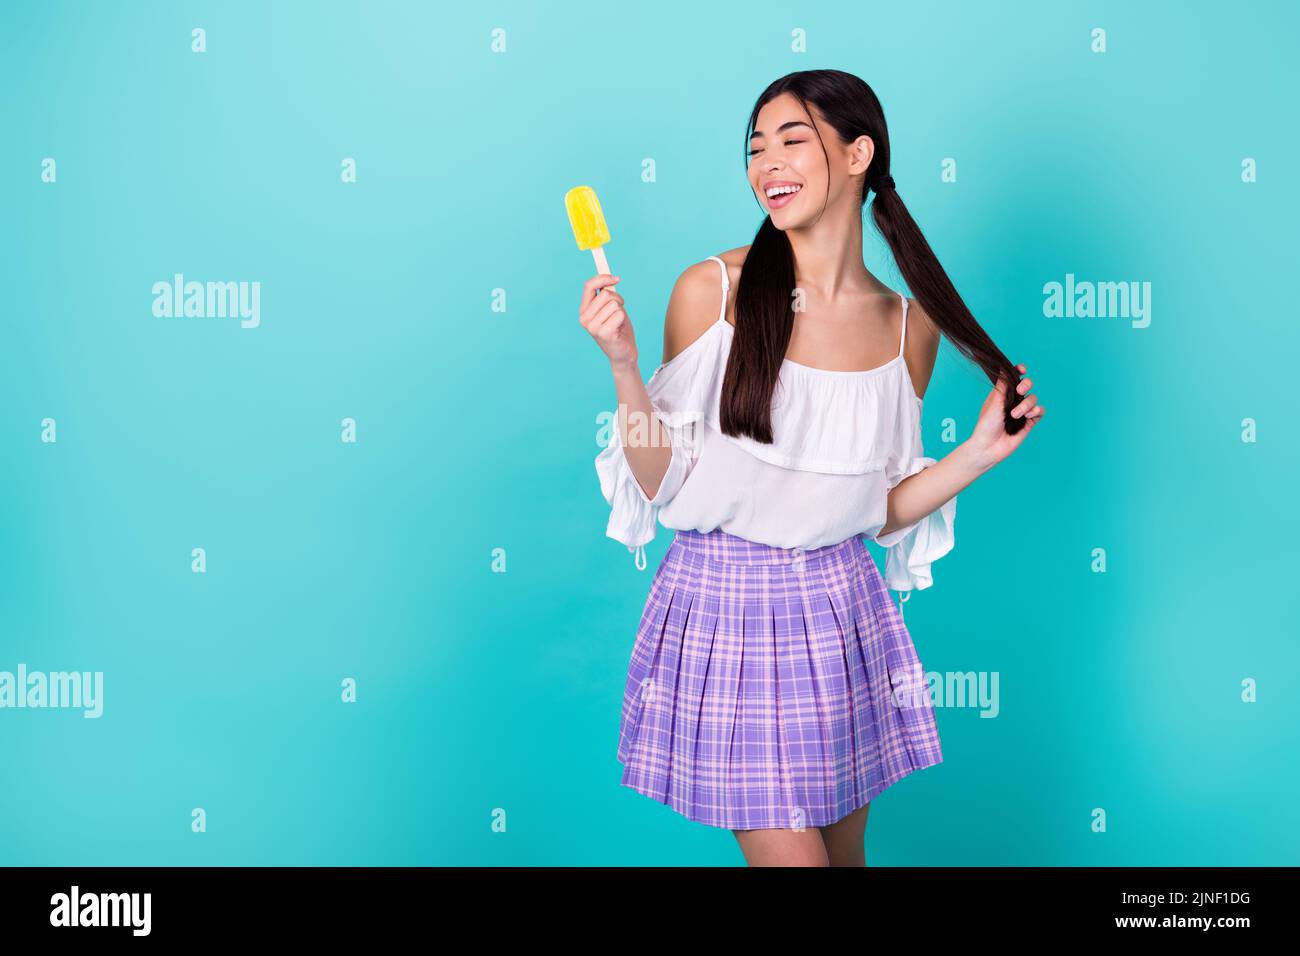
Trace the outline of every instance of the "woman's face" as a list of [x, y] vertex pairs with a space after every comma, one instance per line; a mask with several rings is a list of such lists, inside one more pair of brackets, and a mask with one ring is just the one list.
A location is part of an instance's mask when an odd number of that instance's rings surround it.
[[[816, 107], [809, 103], [810, 115], [792, 94], [783, 93], [760, 108], [750, 143], [748, 176], [752, 189], [778, 229], [785, 230], [811, 225], [839, 202], [858, 202], [860, 186], [853, 177], [861, 177], [870, 161], [873, 147], [869, 138], [861, 136], [855, 144], [844, 145]], [[770, 195], [779, 186], [786, 187]]]

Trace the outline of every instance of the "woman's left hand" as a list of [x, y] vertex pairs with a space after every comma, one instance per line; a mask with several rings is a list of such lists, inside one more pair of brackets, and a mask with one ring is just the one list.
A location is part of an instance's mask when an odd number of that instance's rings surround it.
[[[1017, 387], [1018, 394], [1025, 396], [1011, 411], [1012, 417], [1025, 417], [1025, 426], [1013, 435], [1007, 434], [1004, 425], [1004, 397], [1007, 383], [1005, 378], [1000, 380], [985, 399], [976, 425], [971, 436], [966, 443], [988, 468], [1006, 459], [1024, 440], [1045, 414], [1045, 408], [1037, 403], [1037, 395], [1027, 394], [1032, 385], [1032, 379], [1024, 377]], [[1026, 366], [1022, 364], [1015, 367], [1023, 376], [1027, 371]]]

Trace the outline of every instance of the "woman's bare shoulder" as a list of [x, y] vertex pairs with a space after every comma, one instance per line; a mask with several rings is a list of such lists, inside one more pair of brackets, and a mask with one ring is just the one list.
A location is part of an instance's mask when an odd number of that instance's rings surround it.
[[[707, 258], [691, 264], [679, 274], [671, 293], [665, 320], [663, 363], [669, 362], [706, 333], [723, 315], [723, 285], [718, 263], [712, 259]], [[743, 256], [737, 262], [735, 255], [738, 250], [732, 250], [718, 255], [727, 267], [729, 286], [733, 289]]]
[[905, 359], [918, 397], [923, 398], [930, 384], [935, 367], [940, 339], [939, 329], [917, 299], [908, 297], [908, 321], [906, 339], [904, 345]]

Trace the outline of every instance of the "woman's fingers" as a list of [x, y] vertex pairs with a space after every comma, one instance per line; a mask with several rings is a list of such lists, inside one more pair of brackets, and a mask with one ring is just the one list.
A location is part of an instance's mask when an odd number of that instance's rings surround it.
[[1035, 406], [1037, 402], [1037, 396], [1031, 394], [1011, 410], [1011, 417], [1020, 417]]
[[614, 288], [620, 280], [620, 276], [599, 274], [593, 276], [584, 283], [580, 304], [579, 316], [582, 326], [592, 337], [613, 365], [636, 364], [637, 354], [634, 331], [625, 308], [625, 299]]
[[[1029, 426], [1042, 417], [1043, 412], [1041, 406], [1037, 406], [1037, 396], [1029, 394], [1011, 410], [1011, 417], [1025, 417]], [[1027, 366], [1023, 363], [1014, 366], [1024, 376], [1017, 386], [1016, 390], [1018, 394], [1026, 395], [1033, 384], [1033, 380], [1027, 376]]]
[[589, 328], [591, 334], [599, 338], [604, 338], [616, 331], [626, 317], [626, 313], [621, 304], [612, 300], [599, 309]]
[[580, 304], [580, 313], [586, 312], [588, 306], [598, 297], [601, 290], [615, 285], [620, 281], [620, 277], [613, 275], [598, 274], [588, 279], [584, 284]]
[[611, 301], [623, 304], [625, 300], [619, 293], [611, 291], [590, 300], [581, 315], [585, 323], [589, 323], [591, 319], [596, 315]]
[[602, 312], [607, 313], [609, 304], [613, 303], [621, 307], [625, 304], [625, 300], [619, 293], [611, 291], [591, 300], [580, 316], [580, 321], [583, 326], [590, 331], [593, 323]]
[[616, 334], [626, 320], [626, 313], [620, 311], [612, 315], [603, 321], [594, 334], [598, 338], [607, 340]]

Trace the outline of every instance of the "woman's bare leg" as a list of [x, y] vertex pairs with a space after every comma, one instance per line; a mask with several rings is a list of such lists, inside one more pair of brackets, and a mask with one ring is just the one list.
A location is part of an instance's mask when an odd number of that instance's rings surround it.
[[829, 861], [829, 866], [847, 866], [862, 867], [866, 866], [865, 859], [864, 834], [869, 808], [867, 804], [838, 821], [820, 828]]
[[749, 866], [812, 866], [821, 867], [830, 866], [822, 835], [817, 827], [804, 830], [777, 829], [733, 830]]

